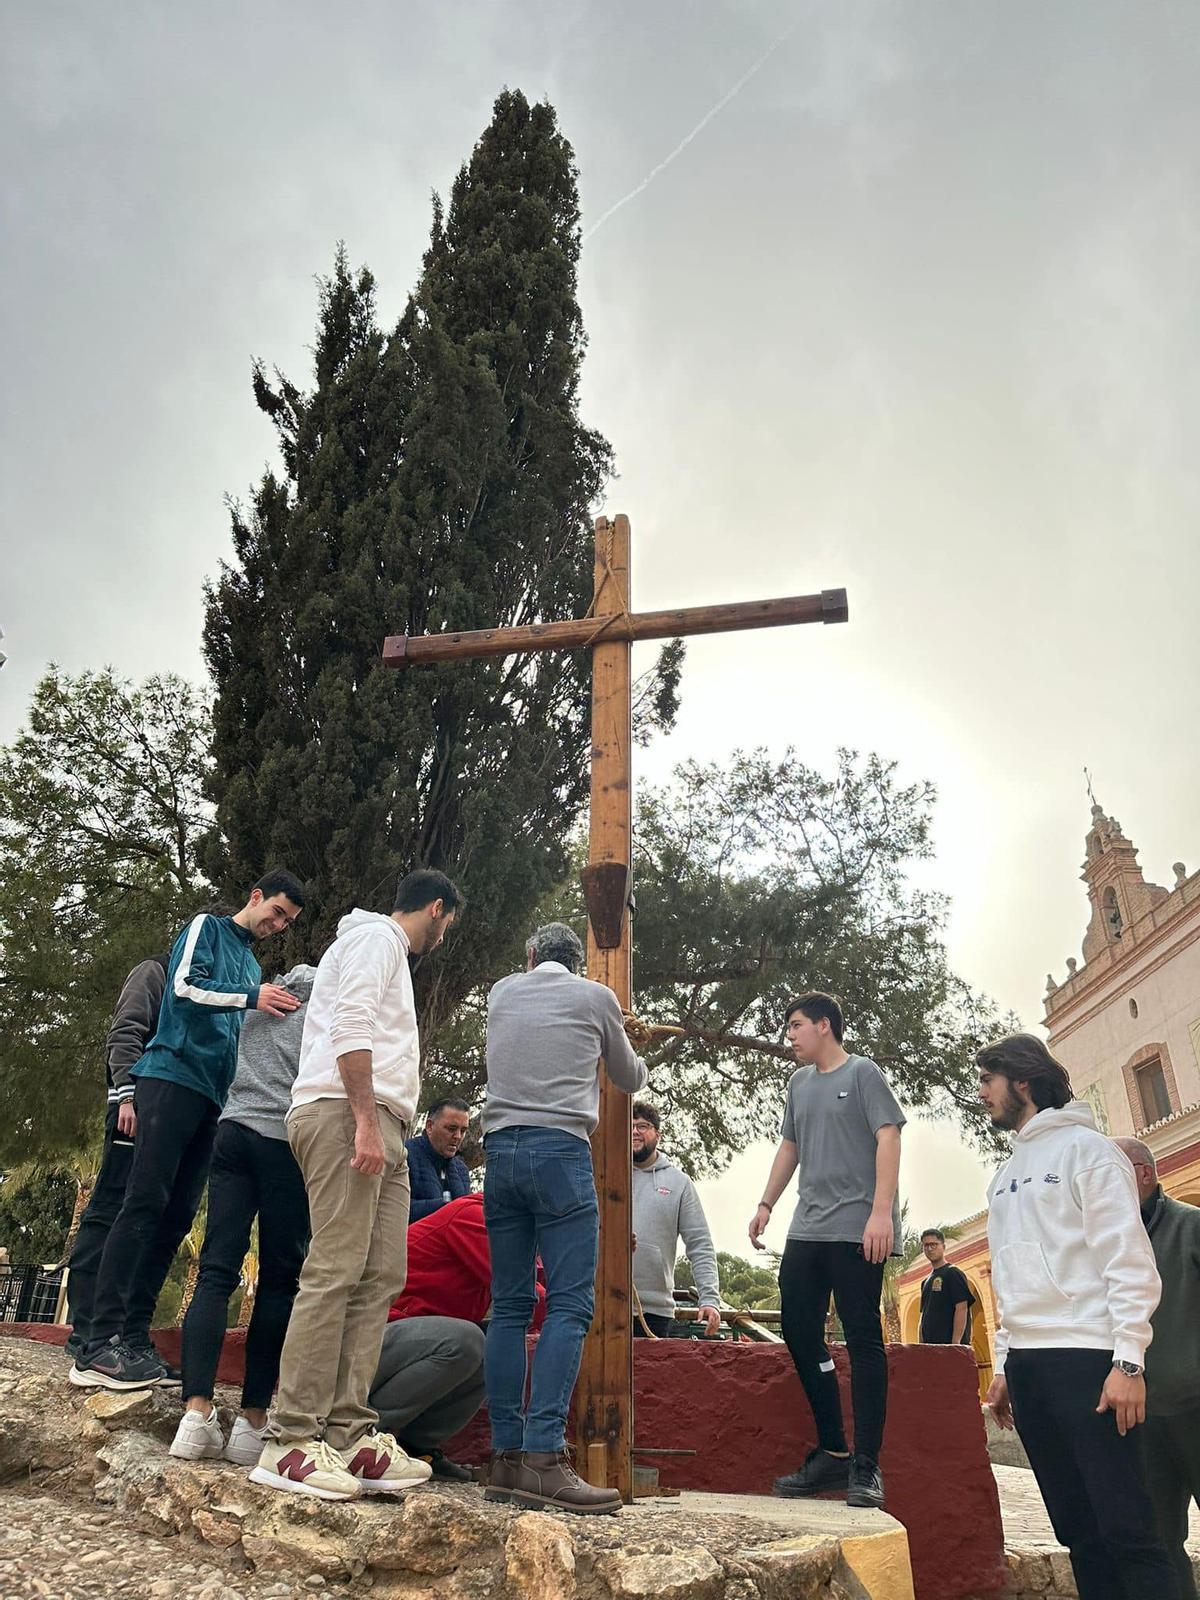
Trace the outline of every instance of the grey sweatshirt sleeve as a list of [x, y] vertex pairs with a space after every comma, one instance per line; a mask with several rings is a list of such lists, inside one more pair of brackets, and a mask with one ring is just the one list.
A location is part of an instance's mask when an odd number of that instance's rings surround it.
[[703, 1208], [693, 1182], [688, 1178], [681, 1196], [679, 1215], [679, 1230], [699, 1295], [699, 1305], [718, 1308], [720, 1304], [719, 1278], [715, 1251]]
[[645, 1087], [648, 1080], [648, 1073], [644, 1064], [633, 1049], [625, 1032], [623, 1013], [614, 993], [606, 987], [600, 986], [602, 990], [600, 1001], [600, 1023], [603, 1043], [602, 1054], [608, 1076], [617, 1087], [627, 1093], [637, 1093]]
[[139, 964], [127, 977], [118, 998], [107, 1037], [107, 1058], [112, 1088], [119, 1100], [132, 1097], [135, 1086], [130, 1070], [139, 1061], [156, 1030], [166, 983], [166, 973], [159, 961], [147, 960]]

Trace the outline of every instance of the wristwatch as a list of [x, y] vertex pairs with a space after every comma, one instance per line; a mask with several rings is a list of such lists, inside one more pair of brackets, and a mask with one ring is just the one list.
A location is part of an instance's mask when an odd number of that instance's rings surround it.
[[1129, 1377], [1137, 1377], [1143, 1374], [1143, 1367], [1135, 1363], [1122, 1360], [1114, 1360], [1113, 1367]]

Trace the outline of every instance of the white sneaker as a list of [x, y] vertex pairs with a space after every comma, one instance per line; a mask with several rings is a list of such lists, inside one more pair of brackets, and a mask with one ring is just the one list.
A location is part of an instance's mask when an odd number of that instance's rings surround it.
[[324, 1441], [312, 1439], [295, 1443], [268, 1439], [263, 1448], [257, 1466], [249, 1473], [250, 1481], [288, 1492], [302, 1493], [329, 1500], [355, 1499], [360, 1492], [359, 1480], [347, 1471], [341, 1455]]
[[358, 1482], [363, 1493], [396, 1493], [412, 1488], [427, 1481], [433, 1475], [429, 1462], [410, 1457], [391, 1434], [380, 1431], [373, 1431], [364, 1435], [340, 1455], [346, 1469]]
[[205, 1416], [196, 1411], [186, 1410], [178, 1426], [175, 1437], [169, 1448], [170, 1456], [190, 1460], [220, 1457], [224, 1448], [224, 1438], [215, 1407]]
[[235, 1419], [231, 1433], [224, 1449], [224, 1458], [245, 1466], [257, 1465], [268, 1439], [265, 1424], [262, 1429], [255, 1429], [244, 1416], [239, 1414]]

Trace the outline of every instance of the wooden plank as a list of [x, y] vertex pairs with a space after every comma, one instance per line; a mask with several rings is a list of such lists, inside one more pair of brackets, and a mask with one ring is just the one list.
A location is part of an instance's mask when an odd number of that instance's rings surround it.
[[[769, 600], [629, 614], [626, 606], [596, 611], [591, 617], [515, 627], [415, 636], [390, 636], [385, 640], [382, 655], [385, 664], [396, 667], [459, 659], [683, 636], [813, 623], [845, 622], [849, 616], [846, 590], [833, 588], [820, 593]], [[614, 527], [623, 519], [619, 517], [606, 526]], [[600, 631], [606, 617], [611, 619]]]
[[[580, 1462], [599, 1471], [598, 1446], [603, 1446], [607, 1483], [619, 1489], [626, 1503], [633, 1501], [632, 1440], [631, 1128], [630, 1099], [602, 1074], [598, 1125], [591, 1144], [600, 1209], [600, 1232], [595, 1315], [585, 1345], [576, 1395], [576, 1440]], [[631, 862], [631, 647], [628, 641], [606, 639], [593, 649], [592, 758], [589, 864]], [[628, 609], [630, 530], [626, 516], [596, 521], [596, 618], [617, 614]], [[624, 1008], [631, 1005], [631, 954], [630, 921], [627, 907], [622, 917], [620, 945], [603, 950], [588, 926], [588, 976], [611, 987]]]

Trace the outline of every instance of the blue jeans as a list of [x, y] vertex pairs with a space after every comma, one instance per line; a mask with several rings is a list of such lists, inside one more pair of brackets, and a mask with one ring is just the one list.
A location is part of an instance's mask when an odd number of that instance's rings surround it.
[[[487, 1135], [484, 1207], [492, 1267], [492, 1311], [486, 1339], [485, 1372], [494, 1451], [558, 1452], [564, 1448], [566, 1415], [578, 1373], [583, 1344], [593, 1313], [598, 1241], [598, 1209], [589, 1144], [569, 1134], [544, 1127], [508, 1127]], [[534, 1359], [528, 1411], [523, 1408], [526, 1373], [526, 1331], [535, 1311], [536, 1258], [540, 1255], [546, 1284], [546, 1315]]]

